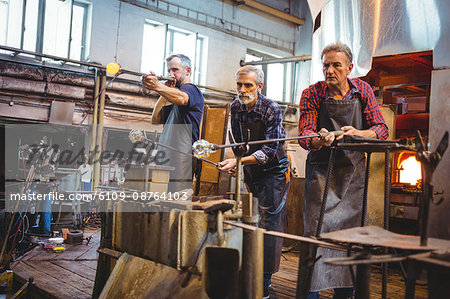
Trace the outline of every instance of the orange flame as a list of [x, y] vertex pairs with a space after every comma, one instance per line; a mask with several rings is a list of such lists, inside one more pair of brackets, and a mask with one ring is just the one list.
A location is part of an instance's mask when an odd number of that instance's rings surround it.
[[400, 171], [400, 177], [399, 181], [403, 183], [408, 183], [412, 185], [416, 185], [418, 180], [421, 179], [421, 163], [416, 160], [415, 156], [411, 156], [402, 162], [400, 166], [401, 170]]

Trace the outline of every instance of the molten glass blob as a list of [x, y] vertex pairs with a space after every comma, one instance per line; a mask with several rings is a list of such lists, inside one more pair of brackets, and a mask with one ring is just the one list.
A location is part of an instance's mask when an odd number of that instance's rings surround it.
[[114, 62], [112, 62], [108, 64], [106, 68], [107, 72], [113, 75], [114, 75], [121, 71], [121, 68], [119, 64]]
[[404, 183], [408, 183], [412, 185], [417, 185], [419, 180], [422, 178], [421, 175], [421, 165], [413, 155], [402, 162], [400, 168], [400, 182]]
[[132, 143], [142, 142], [146, 140], [146, 137], [144, 131], [137, 129], [132, 129], [129, 133], [129, 138]]
[[198, 158], [206, 158], [216, 151], [213, 147], [213, 145], [207, 141], [202, 139], [201, 139], [193, 143], [193, 147], [192, 145], [193, 155]]

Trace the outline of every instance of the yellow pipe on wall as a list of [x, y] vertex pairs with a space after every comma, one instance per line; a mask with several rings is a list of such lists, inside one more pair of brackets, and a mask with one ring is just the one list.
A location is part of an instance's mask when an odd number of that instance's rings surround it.
[[106, 73], [102, 71], [100, 82], [101, 80], [100, 89], [103, 92], [99, 96], [98, 124], [96, 138], [94, 157], [95, 157], [94, 161], [94, 176], [93, 183], [94, 187], [99, 186], [100, 170], [100, 156], [102, 148], [103, 126], [104, 117], [105, 97], [106, 89], [105, 91], [106, 81]]

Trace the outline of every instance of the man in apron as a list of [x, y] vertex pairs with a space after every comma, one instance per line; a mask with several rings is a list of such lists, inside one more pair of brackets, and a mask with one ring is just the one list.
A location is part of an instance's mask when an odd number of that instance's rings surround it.
[[169, 185], [169, 191], [175, 192], [186, 189], [192, 188], [192, 180], [193, 170], [200, 168], [195, 165], [196, 160], [190, 157], [192, 150], [192, 144], [199, 139], [199, 128], [202, 117], [204, 104], [204, 100], [203, 96], [197, 87], [191, 83], [191, 62], [189, 58], [182, 54], [175, 54], [170, 56], [166, 59], [169, 75], [172, 80], [161, 83], [153, 72], [146, 76], [142, 79], [143, 86], [150, 90], [156, 91], [160, 96], [154, 108], [152, 116], [152, 124], [164, 124], [163, 131], [159, 139], [159, 143], [173, 147], [190, 155], [185, 155], [169, 149], [161, 148], [157, 150], [165, 152], [165, 161], [168, 161], [166, 165], [175, 167], [177, 169], [171, 173], [171, 182]]
[[[299, 135], [310, 135], [319, 132], [342, 130], [348, 135], [384, 139], [388, 138], [388, 130], [372, 90], [368, 84], [358, 79], [349, 79], [348, 76], [351, 72], [353, 67], [351, 50], [344, 44], [338, 42], [324, 47], [321, 55], [325, 80], [312, 85], [303, 91], [300, 102]], [[321, 232], [324, 233], [359, 226], [361, 219], [365, 166], [365, 153], [343, 150], [339, 150], [336, 154], [335, 164], [330, 185]], [[309, 151], [306, 166], [304, 221], [304, 236], [315, 236], [318, 223], [330, 152], [330, 146], [336, 144], [334, 133], [325, 137], [299, 140], [300, 145]], [[323, 259], [330, 257], [346, 256], [346, 253], [318, 247], [317, 256], [323, 256], [315, 265], [313, 273], [309, 298], [319, 298], [318, 291], [334, 288], [334, 298], [350, 298], [353, 293], [353, 284], [349, 269], [324, 264]], [[338, 136], [336, 140], [341, 140], [344, 136]]]
[[[286, 212], [286, 202], [289, 185], [289, 163], [284, 148], [284, 142], [274, 142], [266, 144], [251, 146], [242, 159], [244, 167], [244, 180], [254, 197], [258, 197], [260, 218], [259, 226], [268, 230], [283, 231]], [[282, 123], [282, 112], [280, 106], [275, 102], [267, 98], [260, 93], [263, 86], [264, 74], [261, 70], [253, 66], [244, 66], [237, 71], [236, 78], [238, 97], [231, 105], [231, 124], [232, 132], [236, 142], [282, 138], [286, 136]], [[282, 244], [283, 239], [264, 235], [264, 296], [268, 299], [272, 274], [278, 271], [280, 260]], [[218, 167], [220, 171], [229, 172], [236, 167], [236, 158], [221, 161]]]

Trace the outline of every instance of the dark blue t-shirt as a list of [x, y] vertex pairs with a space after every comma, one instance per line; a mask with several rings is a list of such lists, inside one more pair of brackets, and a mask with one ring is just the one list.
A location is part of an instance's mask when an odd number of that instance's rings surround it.
[[187, 124], [192, 126], [192, 143], [199, 139], [199, 128], [202, 117], [203, 110], [204, 106], [204, 100], [203, 96], [198, 88], [194, 84], [189, 83], [183, 84], [180, 88], [180, 90], [188, 94], [189, 100], [188, 105], [184, 106], [178, 105], [174, 105], [164, 106], [161, 111], [161, 115], [162, 123], [166, 124], [168, 117], [174, 107], [179, 110], [180, 119], [175, 119], [174, 124]]

